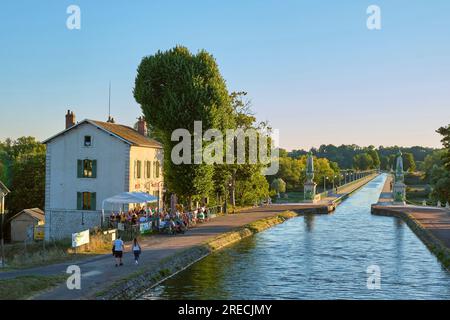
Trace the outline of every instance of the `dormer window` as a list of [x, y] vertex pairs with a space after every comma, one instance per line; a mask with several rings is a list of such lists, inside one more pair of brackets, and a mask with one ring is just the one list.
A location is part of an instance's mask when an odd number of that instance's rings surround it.
[[84, 146], [87, 147], [91, 147], [92, 145], [92, 140], [91, 136], [84, 136]]

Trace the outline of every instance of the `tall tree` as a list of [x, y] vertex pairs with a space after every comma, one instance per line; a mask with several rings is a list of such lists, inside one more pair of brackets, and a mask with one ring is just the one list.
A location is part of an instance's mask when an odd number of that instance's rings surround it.
[[[188, 199], [209, 195], [213, 188], [213, 166], [205, 163], [194, 164], [194, 151], [190, 154], [191, 164], [175, 164], [171, 159], [172, 148], [179, 143], [170, 139], [175, 129], [186, 129], [193, 135], [195, 121], [202, 121], [202, 128], [203, 132], [211, 128], [222, 130], [234, 127], [230, 99], [224, 80], [213, 57], [204, 50], [192, 55], [186, 47], [178, 46], [170, 50], [163, 52], [159, 51], [153, 55], [143, 58], [138, 68], [134, 91], [135, 100], [140, 104], [146, 120], [161, 140], [164, 150], [164, 178], [168, 190]], [[203, 148], [207, 145], [203, 140]], [[194, 145], [192, 139], [190, 145]]]
[[6, 206], [10, 214], [14, 214], [24, 209], [36, 207], [44, 209], [45, 187], [45, 146], [39, 142], [33, 137], [21, 137], [16, 140], [7, 139], [3, 144], [0, 154], [3, 179], [11, 191], [6, 200]]
[[367, 153], [362, 153], [364, 154], [359, 154], [353, 157], [353, 167], [358, 170], [367, 170], [374, 167], [372, 166], [374, 165], [373, 158]]
[[416, 169], [416, 165], [413, 154], [411, 153], [405, 153], [403, 156], [404, 166], [404, 170], [410, 172], [414, 172]]
[[446, 150], [445, 154], [442, 155], [445, 168], [450, 171], [450, 125], [447, 126], [443, 127], [442, 127], [437, 130], [438, 133], [442, 135], [442, 137], [441, 141], [443, 145]]
[[379, 155], [377, 151], [374, 146], [371, 146], [367, 149], [369, 149], [367, 153], [370, 155], [373, 161], [372, 168], [379, 168], [381, 163]]

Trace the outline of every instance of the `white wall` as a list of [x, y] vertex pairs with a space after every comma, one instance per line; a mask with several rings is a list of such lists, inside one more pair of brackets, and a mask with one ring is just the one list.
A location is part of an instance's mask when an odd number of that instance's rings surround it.
[[[84, 229], [82, 225], [63, 226], [61, 223], [55, 224], [51, 222], [51, 212], [63, 212], [71, 209], [70, 215], [80, 215], [80, 217], [71, 217], [66, 221], [72, 224], [76, 221], [85, 222], [81, 212], [73, 211], [77, 209], [77, 192], [96, 192], [96, 205], [97, 211], [101, 210], [102, 201], [106, 198], [128, 190], [128, 178], [130, 146], [124, 142], [90, 124], [86, 123], [80, 125], [53, 139], [47, 144], [46, 183], [46, 198], [45, 211], [48, 218], [46, 225], [46, 239], [52, 234], [69, 234], [71, 229], [75, 230]], [[77, 177], [77, 159], [88, 159], [97, 160], [97, 175], [95, 179]], [[84, 147], [84, 135], [92, 136], [92, 147]], [[65, 232], [52, 230], [53, 228], [67, 228]]]
[[[138, 191], [147, 192], [153, 195], [155, 191], [161, 190], [163, 187], [163, 183], [159, 183], [163, 181], [162, 168], [162, 149], [151, 148], [141, 147], [132, 146], [130, 152], [130, 163], [129, 172], [130, 176], [129, 185], [130, 191]], [[134, 164], [135, 160], [141, 160], [141, 178], [139, 179], [135, 178], [135, 172]], [[145, 166], [145, 161], [151, 161], [151, 175], [149, 179], [146, 178], [144, 166]], [[159, 176], [158, 178], [154, 176], [154, 162], [161, 160], [160, 165]]]

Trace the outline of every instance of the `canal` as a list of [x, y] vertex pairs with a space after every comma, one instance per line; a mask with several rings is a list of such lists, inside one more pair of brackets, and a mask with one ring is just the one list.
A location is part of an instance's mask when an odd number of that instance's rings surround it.
[[[340, 205], [332, 215], [310, 215], [292, 219], [209, 256], [145, 293], [142, 299], [450, 299], [450, 273], [443, 268], [436, 258], [401, 220], [389, 217], [375, 216], [370, 215], [370, 205], [376, 202], [386, 177], [380, 175]], [[367, 268], [373, 265], [379, 266], [381, 273], [381, 289], [367, 289]]]

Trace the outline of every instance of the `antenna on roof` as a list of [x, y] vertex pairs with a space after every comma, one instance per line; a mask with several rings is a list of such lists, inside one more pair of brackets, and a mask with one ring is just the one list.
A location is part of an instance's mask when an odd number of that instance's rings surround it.
[[109, 81], [109, 93], [108, 108], [108, 118], [110, 118], [111, 114], [111, 81]]
[[108, 109], [108, 118], [107, 122], [110, 123], [115, 123], [114, 118], [111, 117], [111, 81], [109, 81], [109, 92]]

